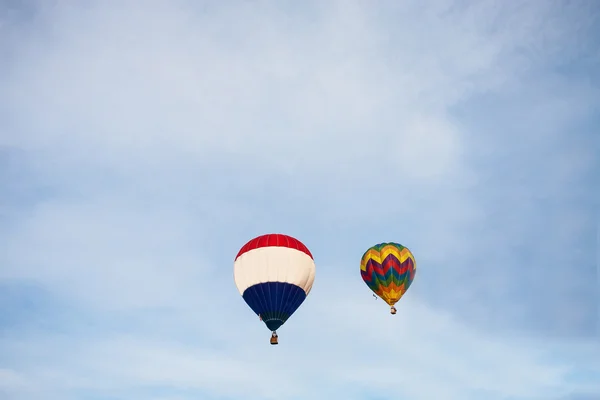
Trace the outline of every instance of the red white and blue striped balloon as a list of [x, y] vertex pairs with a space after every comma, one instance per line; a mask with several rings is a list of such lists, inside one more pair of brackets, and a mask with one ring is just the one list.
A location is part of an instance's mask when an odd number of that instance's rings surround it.
[[268, 234], [252, 239], [241, 248], [234, 261], [234, 277], [235, 283], [240, 293], [247, 304], [262, 320], [271, 331], [275, 332], [302, 304], [312, 288], [316, 270], [313, 256], [305, 245], [295, 238], [281, 234]]

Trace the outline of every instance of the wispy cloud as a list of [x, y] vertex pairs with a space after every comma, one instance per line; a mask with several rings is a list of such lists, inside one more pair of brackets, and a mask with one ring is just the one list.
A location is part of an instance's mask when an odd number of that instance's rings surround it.
[[[368, 3], [355, 1], [289, 2], [98, 2], [75, 4], [60, 2], [1, 3], [0, 8], [0, 324], [0, 394], [9, 399], [84, 399], [295, 398], [526, 399], [600, 399], [600, 345], [598, 341], [597, 204], [598, 158], [598, 9], [594, 2], [428, 2]], [[268, 346], [268, 332], [242, 301], [232, 281], [233, 257], [249, 238], [266, 232], [284, 232], [300, 238], [316, 256], [317, 278], [308, 300], [280, 331], [280, 347]], [[368, 246], [386, 239], [401, 242], [413, 250], [419, 267], [415, 282], [393, 318], [371, 295], [358, 274], [359, 257]]]

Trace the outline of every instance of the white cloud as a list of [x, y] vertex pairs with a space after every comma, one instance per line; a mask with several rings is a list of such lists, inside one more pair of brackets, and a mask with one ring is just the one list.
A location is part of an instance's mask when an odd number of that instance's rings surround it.
[[[268, 343], [268, 332], [235, 312], [235, 318], [243, 328], [232, 325], [221, 331], [183, 343], [164, 339], [154, 330], [138, 331], [132, 336], [106, 334], [91, 338], [51, 337], [38, 340], [34, 347], [27, 341], [13, 347], [23, 358], [36, 364], [33, 380], [42, 388], [51, 387], [55, 390], [80, 389], [109, 392], [134, 387], [156, 387], [165, 386], [187, 390], [201, 390], [215, 396], [248, 396], [252, 398], [309, 397], [326, 398], [333, 391], [340, 393], [351, 385], [350, 398], [363, 398], [357, 393], [364, 390], [380, 396], [401, 395], [416, 399], [427, 399], [438, 396], [477, 398], [477, 391], [487, 391], [492, 398], [535, 398], [543, 394], [561, 392], [560, 382], [571, 368], [557, 364], [543, 364], [540, 359], [549, 349], [537, 349], [530, 344], [493, 337], [486, 338], [457, 322], [449, 315], [441, 315], [407, 298], [397, 318], [390, 316], [380, 302], [359, 300], [341, 301], [330, 298], [336, 296], [321, 293], [319, 306], [314, 299], [295, 320], [295, 328], [282, 329], [280, 346], [274, 349]], [[62, 354], [60, 367], [37, 361]]]

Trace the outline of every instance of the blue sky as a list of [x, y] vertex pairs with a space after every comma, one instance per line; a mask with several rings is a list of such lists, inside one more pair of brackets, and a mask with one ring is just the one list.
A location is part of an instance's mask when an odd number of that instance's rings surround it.
[[[53, 400], [322, 399], [591, 400], [600, 399], [598, 184], [600, 151], [598, 5], [594, 2], [404, 1], [400, 2], [314, 1], [143, 2], [90, 1], [82, 2], [0, 2], [0, 395], [7, 400]], [[279, 330], [280, 346], [269, 346], [269, 332], [238, 295], [233, 280], [233, 260], [240, 247], [252, 237], [269, 232], [287, 233], [305, 242], [315, 257], [317, 272], [314, 288], [300, 310]], [[366, 248], [386, 240], [408, 245], [417, 258], [417, 277], [394, 318], [359, 278], [359, 260]]]

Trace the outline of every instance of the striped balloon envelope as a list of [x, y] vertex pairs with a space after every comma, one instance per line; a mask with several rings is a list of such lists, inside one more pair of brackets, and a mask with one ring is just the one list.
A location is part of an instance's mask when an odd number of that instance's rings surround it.
[[387, 303], [391, 308], [391, 314], [396, 314], [396, 309], [394, 306], [403, 296], [411, 285], [414, 279], [416, 271], [416, 262], [414, 257], [409, 249], [399, 244], [393, 243], [381, 243], [371, 247], [363, 254], [360, 265], [361, 275], [362, 279], [373, 292]]
[[252, 239], [241, 248], [234, 261], [234, 281], [240, 293], [247, 304], [259, 317], [272, 332], [271, 344], [278, 344], [277, 331], [302, 304], [311, 290], [314, 282], [316, 269], [312, 254], [304, 244], [293, 237], [281, 234], [267, 234]]

